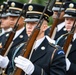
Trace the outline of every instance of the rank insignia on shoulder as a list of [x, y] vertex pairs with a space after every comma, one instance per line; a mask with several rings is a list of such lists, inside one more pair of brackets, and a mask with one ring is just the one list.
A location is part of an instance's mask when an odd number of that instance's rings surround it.
[[65, 54], [64, 51], [60, 50], [59, 49], [58, 54]]

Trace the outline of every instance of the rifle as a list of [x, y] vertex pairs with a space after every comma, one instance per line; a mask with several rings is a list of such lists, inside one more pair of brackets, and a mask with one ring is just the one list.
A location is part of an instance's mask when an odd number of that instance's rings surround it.
[[[41, 25], [42, 25], [44, 19], [43, 18], [44, 14], [48, 7], [50, 2], [50, 0], [49, 0], [43, 11], [43, 14], [41, 15], [37, 25], [34, 29], [32, 33], [27, 42], [27, 43], [24, 48], [22, 54], [23, 52], [22, 56], [26, 58], [28, 58], [31, 52], [32, 52], [32, 48], [35, 41], [39, 33]], [[15, 67], [13, 74], [14, 75], [21, 75], [22, 71], [20, 68]], [[53, 7], [52, 5], [51, 8]], [[56, 0], [52, 0], [54, 1]], [[30, 42], [31, 42], [31, 43], [30, 44]]]
[[[60, 4], [60, 10], [59, 8], [58, 14], [54, 21], [50, 31], [49, 34], [50, 38], [54, 39], [56, 33], [57, 27], [55, 26], [57, 26], [60, 21], [61, 23], [61, 20], [59, 19], [61, 11], [61, 7], [63, 6], [63, 1], [61, 6]], [[63, 18], [62, 22], [64, 20]]]
[[63, 46], [63, 49], [66, 54], [66, 58], [67, 57], [70, 51], [70, 49], [72, 45], [70, 44], [73, 38], [74, 32], [76, 28], [75, 21], [76, 23], [76, 18], [75, 20], [72, 27], [70, 32], [69, 33], [65, 42]]

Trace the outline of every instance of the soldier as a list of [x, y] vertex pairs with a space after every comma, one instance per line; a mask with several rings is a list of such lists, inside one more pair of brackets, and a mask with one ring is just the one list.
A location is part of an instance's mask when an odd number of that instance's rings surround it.
[[[52, 39], [56, 40], [62, 33], [62, 29], [63, 29], [65, 24], [63, 14], [64, 16], [65, 8], [66, 10], [65, 3], [67, 2], [71, 2], [73, 0], [56, 0], [54, 7], [52, 8], [53, 12], [53, 17], [52, 15], [53, 21], [54, 22], [57, 17], [59, 20], [57, 27], [55, 27], [56, 29], [54, 36], [54, 38]], [[51, 25], [50, 28], [45, 31], [45, 34], [47, 34], [51, 32], [48, 30], [51, 30]], [[60, 15], [60, 16], [57, 15], [61, 14]], [[63, 32], [66, 33], [66, 32], [67, 31]]]
[[[46, 29], [48, 26], [48, 19], [52, 14], [52, 12], [51, 12], [47, 10], [46, 11], [43, 16], [44, 20], [41, 26], [40, 31], [33, 46], [32, 50], [34, 50], [34, 51], [30, 57], [28, 61], [28, 59], [21, 56], [16, 57], [14, 61], [16, 66], [19, 68], [20, 68], [25, 72], [21, 75], [24, 75], [25, 73], [29, 75], [31, 74], [32, 75], [42, 75], [40, 74], [45, 75], [55, 75], [53, 74], [58, 75], [65, 75], [66, 71], [65, 59], [65, 55], [63, 50], [62, 49], [57, 47], [53, 44], [51, 43], [54, 43], [54, 40], [51, 40], [48, 36], [44, 36], [44, 33]], [[25, 23], [26, 21], [26, 26], [27, 32], [30, 36], [30, 34], [38, 22], [39, 19], [41, 14], [43, 13], [44, 6], [36, 4], [29, 4], [25, 5], [25, 11], [27, 8]], [[56, 51], [52, 60], [51, 59], [53, 51], [55, 51], [56, 49]]]
[[[6, 71], [7, 75], [9, 75], [9, 73], [13, 71], [12, 60], [13, 57], [12, 57], [14, 53], [15, 50], [19, 44], [26, 42], [28, 38], [27, 34], [26, 34], [26, 30], [24, 25], [25, 25], [24, 19], [25, 19], [24, 17], [23, 14], [20, 13], [22, 12], [22, 9], [24, 5], [23, 4], [15, 1], [8, 1], [8, 5], [9, 5], [9, 10], [8, 10], [8, 13], [7, 13], [8, 17], [10, 19], [10, 25], [13, 28], [19, 17], [20, 16], [20, 18], [17, 24], [18, 24], [18, 27], [14, 37], [13, 40], [11, 42], [13, 42], [12, 46], [11, 46], [10, 51], [8, 53], [6, 57], [6, 58], [5, 58], [6, 60], [4, 61], [5, 63], [3, 63], [4, 66], [3, 66], [4, 68], [7, 67]], [[8, 65], [8, 67], [7, 67], [7, 64], [5, 64], [5, 63], [8, 63], [8, 61], [9, 61], [10, 64]], [[6, 34], [4, 36], [6, 40]], [[9, 36], [7, 37], [7, 40]], [[21, 17], [20, 14], [21, 14]], [[5, 40], [2, 40], [5, 41]], [[8, 60], [8, 59], [10, 59]], [[8, 34], [9, 35], [9, 34]], [[11, 37], [11, 36], [10, 36]], [[5, 43], [6, 44], [6, 43]], [[19, 51], [20, 52], [20, 51]], [[1, 56], [2, 57], [2, 56]]]
[[7, 11], [8, 7], [9, 6], [5, 3], [4, 3], [2, 4], [1, 5], [1, 25], [0, 26], [2, 31], [1, 35], [5, 33], [6, 32], [7, 32], [11, 31], [10, 24], [10, 19], [8, 19]]
[[[74, 32], [73, 39], [71, 41], [69, 49], [69, 53], [67, 49], [68, 54], [66, 53], [67, 54], [67, 58], [68, 58], [66, 61], [67, 67], [67, 71], [66, 75], [75, 75], [76, 73], [76, 66], [75, 68], [76, 65], [75, 60], [76, 62], [76, 57], [75, 59], [76, 53], [76, 46], [75, 48], [76, 42], [76, 28]], [[76, 24], [75, 22], [74, 27], [73, 26], [74, 21], [76, 21], [76, 8], [75, 10], [76, 6], [76, 3], [74, 2], [69, 3], [69, 1], [66, 5], [66, 7], [68, 7], [65, 11], [65, 16], [64, 14], [65, 22], [65, 30], [68, 32], [70, 32], [72, 27], [74, 28]], [[63, 35], [62, 39], [61, 37], [62, 35], [59, 37], [57, 41], [57, 44], [61, 46], [62, 47], [64, 47], [64, 43], [66, 42], [67, 36], [66, 34], [68, 33], [64, 34]], [[64, 35], [65, 35], [66, 36], [64, 36]], [[69, 59], [69, 60], [68, 61], [68, 59]]]

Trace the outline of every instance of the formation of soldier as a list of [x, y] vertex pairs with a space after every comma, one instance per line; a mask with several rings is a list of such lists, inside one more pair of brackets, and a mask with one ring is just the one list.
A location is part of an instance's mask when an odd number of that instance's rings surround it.
[[[71, 0], [56, 0], [52, 7], [52, 10], [49, 11], [48, 7], [44, 6], [40, 4], [34, 3], [25, 4], [18, 2], [14, 1], [2, 2], [4, 3], [0, 5], [0, 69], [0, 74], [3, 75], [5, 74], [10, 75], [26, 75], [24, 74], [31, 75], [75, 75], [76, 73], [76, 60], [75, 56], [76, 56], [75, 50], [76, 34], [75, 26], [76, 16], [76, 3]], [[49, 16], [53, 18], [53, 23], [52, 25], [48, 27], [49, 20]], [[52, 31], [53, 25], [54, 27], [52, 35], [50, 35], [51, 30]], [[53, 39], [52, 37], [53, 35]]]

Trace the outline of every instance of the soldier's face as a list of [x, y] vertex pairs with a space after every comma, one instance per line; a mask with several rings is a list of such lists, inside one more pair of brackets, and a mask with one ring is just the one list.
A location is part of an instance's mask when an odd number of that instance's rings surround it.
[[26, 32], [29, 37], [36, 26], [38, 22], [26, 22]]
[[4, 28], [5, 30], [9, 28], [10, 28], [10, 21], [8, 17], [3, 17], [5, 18], [1, 18], [1, 28]]
[[65, 20], [65, 26], [68, 32], [69, 31], [70, 31], [73, 25], [75, 19], [74, 18], [70, 18], [66, 17]]
[[18, 17], [13, 16], [9, 16], [10, 22], [11, 27], [13, 28], [16, 22]]
[[[18, 19], [18, 17], [16, 16], [9, 16], [11, 27], [13, 28], [16, 23]], [[24, 25], [24, 18], [22, 17], [21, 16], [17, 24], [19, 24], [18, 29], [22, 28]]]

